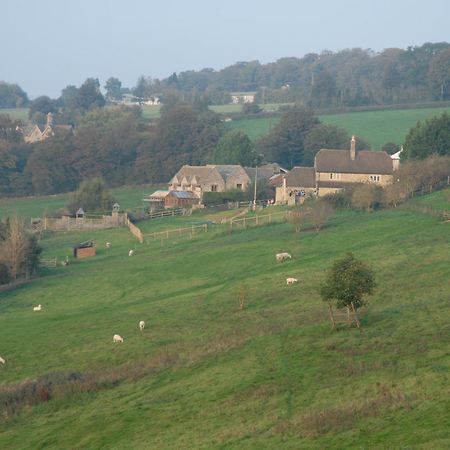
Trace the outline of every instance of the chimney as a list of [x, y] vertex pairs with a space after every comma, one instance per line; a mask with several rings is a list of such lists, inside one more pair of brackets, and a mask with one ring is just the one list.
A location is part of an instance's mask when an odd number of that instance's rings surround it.
[[353, 135], [351, 140], [350, 155], [351, 160], [355, 160], [356, 156], [356, 143], [355, 136]]
[[53, 115], [50, 111], [47, 115], [47, 126], [50, 127], [53, 125]]

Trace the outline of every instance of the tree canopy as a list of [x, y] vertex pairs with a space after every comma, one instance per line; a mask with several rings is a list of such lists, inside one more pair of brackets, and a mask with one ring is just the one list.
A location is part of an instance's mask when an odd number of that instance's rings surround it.
[[419, 122], [411, 129], [406, 137], [403, 151], [401, 157], [405, 159], [424, 159], [433, 154], [444, 156], [450, 154], [450, 117], [445, 111], [440, 117], [436, 116], [423, 122]]
[[214, 151], [213, 162], [217, 164], [239, 164], [243, 166], [254, 166], [257, 162], [257, 154], [255, 150], [254, 145], [247, 135], [247, 134], [240, 130], [231, 130], [222, 136], [218, 142]]
[[365, 263], [357, 258], [350, 252], [341, 259], [336, 260], [328, 272], [327, 277], [321, 288], [320, 293], [323, 300], [329, 302], [335, 302], [338, 308], [346, 307], [351, 308], [352, 306], [357, 309], [364, 305], [364, 296], [373, 294], [375, 286], [375, 282], [373, 270]]

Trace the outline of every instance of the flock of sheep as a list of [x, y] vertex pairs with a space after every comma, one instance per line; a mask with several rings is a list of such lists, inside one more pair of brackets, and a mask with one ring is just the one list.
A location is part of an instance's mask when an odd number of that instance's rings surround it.
[[[291, 254], [286, 252], [276, 253], [276, 262], [283, 262], [292, 258]], [[123, 337], [118, 334], [113, 334], [113, 343], [123, 343], [124, 341]], [[287, 285], [293, 284], [298, 282], [298, 278], [289, 277], [285, 279]], [[145, 321], [141, 320], [138, 325], [141, 332], [145, 329]], [[33, 307], [33, 311], [42, 311], [42, 306], [43, 305], [39, 304]], [[134, 256], [134, 250], [132, 249], [128, 251], [128, 256]], [[5, 365], [6, 360], [0, 356], [0, 363]], [[109, 249], [111, 246], [111, 242], [106, 242], [106, 247]]]

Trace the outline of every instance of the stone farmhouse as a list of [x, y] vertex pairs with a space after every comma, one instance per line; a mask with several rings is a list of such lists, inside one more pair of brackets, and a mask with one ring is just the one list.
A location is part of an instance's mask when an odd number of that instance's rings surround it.
[[204, 192], [223, 192], [229, 190], [236, 189], [245, 190], [251, 182], [250, 176], [242, 166], [238, 165], [215, 165], [209, 164], [205, 166], [196, 166], [184, 165], [169, 182], [169, 191], [186, 191], [195, 193], [201, 199]]
[[356, 144], [353, 136], [349, 150], [322, 149], [315, 155], [314, 167], [295, 167], [283, 177], [282, 184], [276, 188], [276, 204], [295, 204], [302, 201], [305, 196], [312, 194], [320, 197], [330, 193], [335, 193], [343, 189], [359, 183], [371, 183], [383, 186], [393, 182], [394, 160], [385, 151], [356, 151]]
[[33, 143], [37, 142], [42, 141], [57, 134], [64, 133], [69, 133], [73, 131], [72, 125], [53, 125], [53, 114], [49, 112], [47, 115], [47, 121], [45, 126], [40, 126], [36, 124], [31, 124], [24, 127], [20, 129], [23, 135], [24, 141], [27, 143]]
[[231, 100], [231, 104], [242, 104], [251, 103], [255, 102], [256, 92], [232, 92], [231, 94], [230, 92]]

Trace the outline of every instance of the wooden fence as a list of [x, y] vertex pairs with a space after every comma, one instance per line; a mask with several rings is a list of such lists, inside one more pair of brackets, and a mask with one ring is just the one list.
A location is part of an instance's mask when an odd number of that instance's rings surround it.
[[145, 217], [145, 219], [153, 219], [167, 217], [183, 215], [187, 214], [185, 209], [174, 209], [172, 210], [167, 210], [156, 212], [152, 212], [148, 213]]
[[41, 260], [40, 262], [43, 267], [57, 267], [58, 264], [57, 259], [55, 256], [54, 258], [50, 259]]
[[144, 237], [140, 229], [129, 220], [128, 215], [127, 218], [126, 222], [129, 229], [132, 234], [138, 239], [140, 243], [143, 243], [144, 241]]
[[242, 229], [244, 228], [265, 225], [272, 223], [280, 223], [286, 221], [289, 213], [285, 211], [281, 211], [283, 212], [271, 213], [263, 215], [258, 215], [247, 217], [233, 219], [229, 221], [229, 228], [231, 232], [234, 229]]
[[193, 225], [189, 227], [180, 228], [172, 229], [168, 229], [163, 231], [150, 233], [142, 235], [144, 240], [148, 242], [153, 241], [161, 241], [178, 237], [192, 237], [197, 234], [202, 233], [206, 233], [208, 230], [208, 225], [207, 223], [199, 225]]
[[445, 210], [437, 209], [429, 205], [416, 203], [412, 203], [402, 206], [406, 209], [418, 212], [429, 215], [434, 217], [438, 217], [445, 221], [450, 220], [450, 211]]

